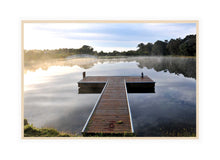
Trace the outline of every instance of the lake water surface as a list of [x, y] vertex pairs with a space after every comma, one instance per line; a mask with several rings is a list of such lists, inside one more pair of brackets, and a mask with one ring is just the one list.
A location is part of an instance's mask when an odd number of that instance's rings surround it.
[[72, 133], [80, 134], [81, 131], [99, 95], [100, 94], [78, 94], [78, 87], [77, 82], [82, 79], [82, 72], [86, 71], [87, 76], [139, 76], [142, 72], [147, 75], [156, 82], [155, 87], [155, 93], [142, 93], [128, 94], [133, 121], [134, 129], [136, 136], [184, 136], [196, 134], [196, 58], [166, 57], [99, 57], [85, 56], [81, 57], [77, 56], [73, 56], [62, 60], [53, 60], [42, 62], [25, 62], [24, 75], [24, 118], [27, 118], [30, 123], [37, 127], [51, 127], [61, 131]]

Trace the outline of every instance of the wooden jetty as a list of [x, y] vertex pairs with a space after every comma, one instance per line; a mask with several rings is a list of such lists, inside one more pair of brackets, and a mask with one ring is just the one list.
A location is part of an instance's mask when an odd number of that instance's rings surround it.
[[[83, 79], [78, 82], [78, 86], [82, 89], [88, 88], [93, 89], [97, 89], [102, 90], [100, 95], [89, 117], [82, 130], [82, 134], [85, 136], [100, 135], [116, 135], [114, 136], [121, 135], [130, 136], [134, 134], [132, 119], [127, 92], [127, 85], [130, 88], [137, 88], [135, 89], [142, 88], [148, 89], [150, 88], [154, 90], [155, 82], [146, 76], [140, 77], [142, 76], [88, 76], [86, 77], [84, 72]], [[92, 92], [87, 91], [91, 94]]]

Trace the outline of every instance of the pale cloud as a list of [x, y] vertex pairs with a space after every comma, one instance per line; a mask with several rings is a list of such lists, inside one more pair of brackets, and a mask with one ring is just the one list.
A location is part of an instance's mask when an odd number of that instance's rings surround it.
[[157, 40], [168, 40], [172, 38], [184, 38], [187, 34], [196, 34], [196, 27], [195, 23], [143, 23], [139, 24], [131, 23], [24, 23], [24, 49], [47, 49], [70, 48], [79, 48], [83, 45], [88, 45], [92, 46], [95, 50], [100, 51], [111, 51], [115, 50], [122, 51], [132, 50], [136, 49], [137, 43], [146, 43], [150, 42], [153, 43]]
[[64, 31], [75, 30], [84, 29], [91, 28], [92, 26], [91, 24], [85, 23], [38, 23], [32, 24], [34, 23], [28, 23], [30, 24], [26, 24], [24, 25], [29, 25], [29, 26], [34, 28], [37, 29], [51, 31]]
[[169, 36], [173, 38], [183, 38], [187, 35], [192, 34], [196, 34], [196, 24], [194, 23], [149, 23], [144, 25], [144, 28], [150, 32], [150, 31], [154, 33], [156, 34], [154, 35], [159, 35], [163, 37], [164, 36]]
[[[45, 29], [35, 29], [39, 27], [39, 25], [35, 26], [36, 25], [25, 24], [24, 27], [24, 49], [49, 49], [68, 48], [80, 48], [80, 47], [89, 42], [86, 40], [80, 40], [68, 39], [64, 36], [66, 35], [61, 34], [58, 32], [54, 33], [54, 31], [51, 32], [51, 27], [49, 31], [44, 28]], [[70, 26], [62, 24], [63, 25], [54, 25], [54, 27], [51, 23], [53, 29], [61, 28], [62, 26], [66, 26], [63, 28], [69, 28], [70, 30]], [[78, 28], [80, 26], [78, 26], [74, 28]], [[47, 27], [49, 27], [48, 24]], [[82, 35], [83, 34], [79, 35], [82, 36]]]

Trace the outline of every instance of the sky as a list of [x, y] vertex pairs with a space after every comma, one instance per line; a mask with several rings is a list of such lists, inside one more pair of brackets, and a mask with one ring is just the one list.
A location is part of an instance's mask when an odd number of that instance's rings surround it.
[[136, 50], [139, 43], [153, 43], [158, 40], [167, 40], [179, 38], [183, 38], [187, 35], [192, 34], [196, 34], [196, 23], [24, 23], [24, 49], [48, 49], [71, 48], [79, 48], [84, 45], [88, 45], [92, 47], [97, 51], [112, 51], [116, 50], [119, 51]]

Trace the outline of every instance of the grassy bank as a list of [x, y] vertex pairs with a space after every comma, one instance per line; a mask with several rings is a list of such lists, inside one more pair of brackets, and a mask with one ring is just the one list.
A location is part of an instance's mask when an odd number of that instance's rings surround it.
[[196, 133], [195, 128], [177, 128], [179, 129], [169, 130], [162, 130], [161, 128], [161, 136], [164, 137], [196, 137]]
[[53, 128], [39, 128], [35, 127], [31, 124], [28, 123], [27, 119], [24, 119], [24, 137], [77, 137], [80, 135], [75, 135], [63, 132], [60, 132]]

